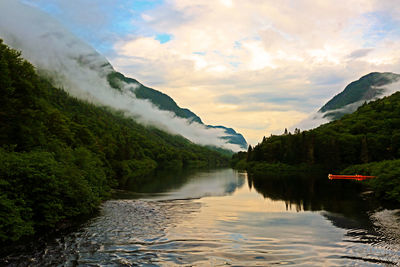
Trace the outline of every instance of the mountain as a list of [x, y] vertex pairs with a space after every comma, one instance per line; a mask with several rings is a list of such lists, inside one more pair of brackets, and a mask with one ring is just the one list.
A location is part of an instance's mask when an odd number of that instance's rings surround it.
[[225, 132], [226, 136], [222, 136], [221, 138], [226, 140], [229, 142], [227, 143], [235, 144], [239, 145], [242, 149], [246, 150], [247, 148], [247, 143], [245, 139], [241, 134], [236, 132], [234, 129], [225, 127], [226, 126], [218, 126], [206, 125], [206, 127], [214, 129], [221, 129]]
[[229, 156], [206, 147], [194, 144], [180, 135], [173, 135], [153, 127], [145, 127], [123, 113], [109, 107], [103, 107], [80, 100], [61, 89], [53, 86], [51, 82], [37, 74], [32, 64], [22, 59], [20, 53], [3, 44], [0, 39], [0, 130], [0, 247], [10, 241], [15, 241], [23, 237], [54, 228], [78, 216], [91, 214], [103, 200], [110, 196], [111, 188], [123, 188], [128, 183], [133, 183], [140, 187], [155, 172], [161, 170], [171, 170], [176, 172], [185, 167], [219, 167], [228, 165]]
[[319, 113], [323, 113], [323, 117], [332, 120], [340, 119], [343, 115], [354, 112], [360, 106], [365, 102], [368, 102], [392, 93], [398, 89], [400, 89], [400, 85], [396, 87], [395, 83], [400, 80], [400, 75], [398, 74], [387, 72], [382, 73], [376, 72], [372, 72], [351, 83], [340, 93], [327, 102], [319, 111]]
[[[179, 107], [173, 99], [169, 96], [163, 93], [151, 88], [147, 87], [140, 83], [135, 79], [129, 78], [120, 73], [115, 71], [111, 71], [107, 76], [107, 79], [111, 87], [120, 91], [123, 91], [124, 84], [133, 85], [135, 86], [131, 87], [128, 86], [131, 92], [134, 93], [137, 98], [141, 99], [145, 99], [150, 101], [161, 110], [169, 111], [174, 113], [178, 117], [187, 119], [190, 123], [195, 122], [200, 124], [204, 124], [199, 116], [194, 113], [188, 109]], [[208, 128], [213, 129], [219, 129], [223, 130], [224, 134], [221, 138], [225, 140], [229, 143], [239, 145], [242, 149], [247, 150], [247, 143], [244, 137], [233, 129], [222, 126], [205, 125]]]
[[326, 166], [332, 170], [348, 165], [395, 159], [400, 159], [400, 92], [397, 92], [389, 96], [364, 104], [353, 113], [345, 116], [337, 120], [324, 124], [314, 129], [302, 132], [298, 131], [293, 134], [285, 134], [278, 136], [264, 137], [261, 143], [255, 146], [249, 154], [248, 161], [262, 161], [270, 163], [280, 162], [287, 164], [300, 164], [304, 163], [319, 164]]
[[197, 144], [228, 149], [235, 151], [245, 149], [247, 144], [241, 135], [225, 127], [217, 128], [204, 125], [199, 117], [188, 109], [180, 108], [172, 98], [167, 95], [143, 85], [134, 79], [128, 78], [117, 72], [105, 57], [68, 30], [53, 17], [33, 7], [14, 0], [1, 0], [0, 5], [0, 37], [11, 47], [22, 51], [23, 57], [33, 63], [40, 74], [50, 80], [53, 85], [63, 88], [72, 95], [78, 98], [100, 106], [107, 106], [123, 112], [143, 125], [156, 127], [175, 135], [180, 135]]
[[377, 178], [367, 182], [377, 197], [400, 205], [400, 91], [393, 94], [364, 104], [353, 113], [339, 119], [322, 125], [314, 129], [302, 132], [298, 130], [293, 134], [289, 133], [277, 136], [264, 137], [262, 141], [253, 148], [249, 147], [248, 152], [239, 152], [232, 157], [232, 164], [238, 168], [245, 168], [251, 173], [271, 173], [275, 175], [283, 173], [290, 173], [296, 176], [315, 167], [322, 170], [326, 179], [327, 173], [358, 174], [377, 176]]
[[161, 92], [151, 88], [145, 86], [134, 79], [126, 77], [122, 74], [116, 71], [112, 71], [107, 75], [107, 79], [111, 87], [118, 90], [123, 90], [124, 84], [133, 85], [135, 86], [131, 87], [131, 92], [133, 92], [137, 98], [141, 99], [145, 99], [149, 100], [160, 109], [163, 110], [174, 112], [176, 116], [187, 119], [191, 122], [195, 121], [202, 124], [203, 123], [199, 117], [188, 109], [180, 108], [172, 98], [165, 94]]

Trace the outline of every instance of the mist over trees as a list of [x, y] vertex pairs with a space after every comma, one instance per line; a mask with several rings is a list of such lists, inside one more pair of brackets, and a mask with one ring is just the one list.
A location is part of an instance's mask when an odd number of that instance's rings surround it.
[[317, 166], [328, 172], [340, 172], [348, 174], [355, 174], [374, 175], [379, 177], [368, 182], [380, 198], [400, 203], [400, 172], [397, 166], [400, 155], [400, 91], [390, 96], [362, 105], [354, 114], [349, 114], [338, 120], [322, 125], [315, 129], [301, 132], [298, 128], [293, 134], [285, 129], [283, 135], [273, 135], [264, 138], [260, 143], [253, 147], [249, 146], [247, 153], [237, 153], [232, 158], [232, 164], [237, 167], [260, 172], [274, 172], [284, 169], [293, 169], [293, 166], [301, 166], [300, 170]]
[[70, 218], [91, 213], [96, 209], [101, 201], [109, 196], [110, 188], [123, 187], [128, 181], [139, 183], [148, 175], [157, 170], [176, 168], [227, 165], [228, 157], [219, 152], [194, 144], [183, 137], [169, 134], [155, 128], [142, 126], [131, 118], [127, 118], [120, 112], [104, 107], [99, 107], [72, 97], [62, 89], [55, 88], [46, 80], [37, 75], [33, 66], [20, 57], [20, 53], [7, 47], [0, 39], [0, 91], [2, 96], [0, 100], [0, 243], [11, 240], [15, 241], [25, 236], [31, 235], [40, 230], [51, 229]]
[[284, 135], [264, 137], [261, 143], [250, 149], [247, 157], [247, 161], [261, 161], [271, 163], [301, 164], [299, 163], [320, 164], [334, 170], [352, 164], [357, 164], [400, 158], [400, 93], [396, 93], [391, 96], [362, 106], [354, 114], [346, 115], [342, 119], [321, 126], [316, 129], [302, 132], [297, 128], [293, 134], [285, 130]]

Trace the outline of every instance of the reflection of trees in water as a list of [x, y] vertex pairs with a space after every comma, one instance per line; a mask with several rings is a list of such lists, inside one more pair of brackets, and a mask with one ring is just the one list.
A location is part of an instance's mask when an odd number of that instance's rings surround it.
[[199, 179], [201, 180], [205, 180], [209, 179], [213, 181], [217, 179], [221, 179], [226, 182], [222, 187], [223, 192], [230, 195], [245, 184], [245, 176], [237, 173], [234, 176], [231, 169], [215, 169], [209, 170], [183, 169], [176, 169], [178, 170], [159, 171], [149, 176], [139, 177], [130, 180], [122, 189], [133, 192], [140, 193], [164, 193], [172, 190], [176, 190], [190, 183]]
[[[298, 175], [288, 174], [282, 174], [248, 175], [248, 182], [249, 188], [253, 188], [266, 198], [285, 201], [287, 210], [295, 209], [297, 211], [305, 210], [306, 211], [328, 211], [332, 213], [342, 214], [346, 218], [354, 219], [359, 221], [369, 222], [367, 211], [370, 209], [368, 202], [363, 200], [360, 196], [362, 186], [360, 183], [351, 181], [332, 181], [328, 179], [326, 175], [322, 175], [315, 173], [302, 173]], [[337, 216], [332, 215], [331, 217], [325, 216], [330, 220]]]
[[135, 179], [131, 179], [123, 189], [128, 190], [133, 192], [148, 193], [160, 193], [168, 191], [171, 189], [177, 188], [181, 186], [187, 182], [196, 171], [192, 170], [186, 170], [178, 169], [173, 171], [159, 171], [149, 176], [138, 177]]

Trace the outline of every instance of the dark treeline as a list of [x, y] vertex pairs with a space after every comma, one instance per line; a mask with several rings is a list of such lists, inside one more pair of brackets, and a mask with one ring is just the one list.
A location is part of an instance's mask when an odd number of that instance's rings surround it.
[[55, 88], [47, 81], [37, 75], [33, 66], [20, 57], [20, 53], [7, 47], [0, 41], [0, 149], [0, 243], [10, 240], [16, 240], [33, 234], [39, 230], [52, 228], [69, 218], [94, 212], [100, 201], [108, 196], [111, 188], [142, 180], [153, 171], [172, 168], [226, 166], [229, 159], [220, 153], [194, 144], [180, 136], [174, 136], [153, 128], [143, 127], [130, 118], [124, 117], [122, 113], [82, 101], [70, 96], [63, 90]]
[[400, 158], [400, 92], [385, 98], [362, 106], [355, 113], [344, 116], [342, 119], [323, 125], [315, 129], [301, 132], [297, 129], [293, 134], [287, 132], [279, 136], [264, 137], [261, 143], [260, 143], [253, 148], [249, 147], [247, 154], [236, 155], [236, 157], [246, 157], [247, 161], [274, 163], [280, 162], [291, 165], [305, 163], [322, 165], [330, 169], [340, 169], [344, 166]]
[[[338, 172], [350, 166], [357, 165], [362, 174], [373, 174], [379, 176], [383, 173], [376, 170], [384, 170], [377, 167], [385, 161], [386, 166], [393, 165], [388, 163], [400, 158], [400, 91], [391, 96], [363, 105], [354, 114], [345, 115], [342, 119], [325, 124], [315, 129], [301, 132], [297, 128], [293, 134], [285, 130], [284, 135], [264, 137], [262, 141], [253, 148], [250, 146], [247, 153], [243, 152], [233, 155], [232, 164], [238, 168], [257, 169], [273, 169], [272, 165], [281, 164], [308, 166], [318, 165], [328, 172]], [[370, 181], [375, 190], [379, 184], [382, 198], [400, 202], [400, 173], [398, 168], [390, 168], [385, 170], [390, 178]], [[396, 190], [389, 195], [383, 192], [393, 189], [393, 185]], [[372, 162], [376, 162], [368, 168], [364, 165]]]

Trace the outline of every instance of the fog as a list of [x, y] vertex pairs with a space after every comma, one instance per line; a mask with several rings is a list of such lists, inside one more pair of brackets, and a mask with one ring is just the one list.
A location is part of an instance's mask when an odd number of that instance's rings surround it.
[[173, 134], [179, 134], [197, 144], [218, 146], [235, 151], [241, 150], [238, 145], [230, 144], [220, 138], [226, 135], [222, 129], [209, 129], [201, 124], [177, 117], [173, 113], [160, 110], [149, 101], [136, 98], [129, 88], [133, 85], [126, 85], [125, 89], [121, 92], [111, 88], [107, 81], [106, 75], [114, 70], [105, 57], [99, 54], [91, 47], [70, 32], [51, 16], [30, 6], [20, 3], [15, 0], [0, 0], [0, 38], [11, 47], [22, 51], [22, 56], [35, 65], [39, 73], [49, 78], [55, 86], [61, 87], [74, 96], [98, 105], [105, 105], [124, 112], [128, 116], [134, 117], [141, 124], [154, 126]]
[[375, 89], [380, 91], [380, 94], [376, 97], [371, 99], [365, 100], [361, 100], [347, 105], [339, 109], [331, 110], [323, 113], [318, 111], [314, 113], [307, 118], [302, 121], [291, 127], [290, 126], [290, 131], [294, 131], [295, 128], [298, 128], [302, 130], [307, 130], [315, 128], [322, 124], [330, 122], [329, 114], [334, 113], [341, 112], [339, 113], [349, 114], [354, 112], [362, 105], [366, 102], [367, 103], [390, 95], [400, 90], [400, 81], [392, 81], [394, 82], [380, 87], [375, 87]]

